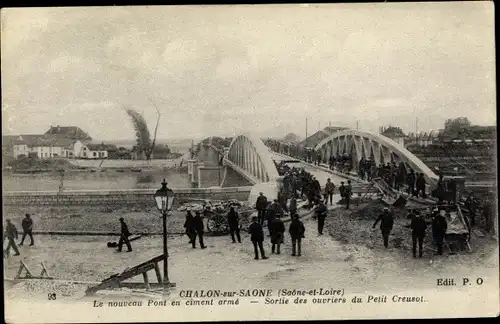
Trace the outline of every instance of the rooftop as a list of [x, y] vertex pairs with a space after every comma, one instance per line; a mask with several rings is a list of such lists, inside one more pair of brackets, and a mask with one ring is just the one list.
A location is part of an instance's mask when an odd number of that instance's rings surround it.
[[66, 138], [84, 140], [92, 140], [92, 138], [78, 126], [61, 126], [57, 125], [59, 126], [51, 126], [49, 130], [44, 134], [47, 135], [54, 135], [61, 136]]

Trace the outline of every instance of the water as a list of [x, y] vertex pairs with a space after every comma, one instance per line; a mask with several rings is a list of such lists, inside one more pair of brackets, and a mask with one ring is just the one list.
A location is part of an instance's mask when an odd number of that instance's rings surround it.
[[[139, 189], [160, 188], [164, 177], [167, 181], [170, 188], [190, 188], [191, 184], [190, 179], [187, 173], [182, 173], [172, 170], [160, 171], [125, 172], [109, 171], [103, 172], [65, 172], [63, 186], [65, 190], [128, 189]], [[58, 190], [61, 182], [61, 178], [60, 173], [53, 173], [27, 174], [3, 174], [3, 191], [49, 191]]]

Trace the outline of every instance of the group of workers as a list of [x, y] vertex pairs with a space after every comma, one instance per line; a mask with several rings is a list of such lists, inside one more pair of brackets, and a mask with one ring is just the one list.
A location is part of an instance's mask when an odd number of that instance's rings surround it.
[[[18, 247], [15, 240], [19, 239], [18, 238], [18, 232], [16, 226], [12, 223], [10, 219], [6, 219], [6, 224], [3, 241], [8, 240], [8, 242], [5, 251], [5, 255], [9, 255], [11, 247], [15, 253], [14, 256], [19, 256], [20, 254]], [[19, 246], [23, 246], [25, 238], [28, 236], [30, 237], [30, 242], [29, 246], [34, 246], [33, 227], [33, 220], [30, 214], [25, 214], [25, 218], [22, 220], [21, 225], [23, 232], [22, 238]]]

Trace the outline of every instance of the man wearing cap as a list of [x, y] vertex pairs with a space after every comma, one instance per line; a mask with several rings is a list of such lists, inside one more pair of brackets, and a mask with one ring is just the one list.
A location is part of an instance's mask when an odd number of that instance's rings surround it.
[[[433, 218], [432, 223], [432, 228], [433, 236], [437, 249], [436, 255], [442, 255], [443, 253], [442, 249], [443, 245], [443, 243], [447, 228], [447, 222], [445, 217], [446, 211], [441, 209], [437, 215]], [[437, 211], [436, 208], [435, 211]]]
[[18, 233], [16, 228], [14, 224], [11, 223], [10, 218], [5, 221], [7, 222], [5, 231], [4, 236], [4, 241], [6, 237], [8, 239], [8, 243], [5, 252], [7, 254], [9, 254], [10, 248], [11, 246], [14, 251], [16, 253], [13, 255], [18, 256], [20, 255], [18, 248], [16, 244], [15, 239], [18, 239]]
[[250, 237], [254, 248], [255, 258], [253, 259], [258, 260], [259, 258], [259, 249], [261, 254], [262, 259], [269, 259], [265, 256], [265, 252], [263, 247], [264, 235], [262, 226], [258, 223], [258, 221], [257, 217], [252, 217], [252, 223], [249, 228], [248, 231], [251, 237]]
[[192, 246], [194, 248], [196, 248], [196, 237], [197, 235], [199, 239], [200, 247], [203, 249], [207, 248], [204, 244], [203, 238], [204, 232], [204, 225], [203, 220], [201, 216], [201, 212], [200, 211], [196, 211], [195, 216], [193, 220], [193, 227], [194, 233], [193, 231]]
[[258, 212], [258, 220], [261, 225], [264, 223], [265, 210], [266, 210], [268, 203], [267, 198], [268, 197], [264, 196], [263, 192], [260, 192], [256, 202], [256, 208]]
[[292, 245], [292, 256], [301, 256], [301, 241], [304, 236], [305, 232], [305, 228], [302, 222], [299, 218], [299, 214], [293, 214], [292, 216], [292, 220], [289, 227], [289, 232], [291, 237]]
[[389, 211], [389, 207], [384, 207], [384, 211], [376, 220], [372, 228], [376, 228], [375, 227], [379, 221], [381, 222], [380, 227], [381, 232], [383, 237], [384, 245], [385, 248], [388, 248], [388, 243], [390, 232], [392, 231], [393, 225], [393, 218]]
[[318, 205], [315, 210], [316, 216], [317, 214], [318, 228], [318, 235], [323, 235], [323, 230], [328, 209], [327, 208], [325, 204], [323, 199], [320, 199], [320, 201]]
[[116, 251], [121, 252], [122, 250], [122, 245], [125, 243], [128, 249], [127, 252], [131, 252], [132, 250], [132, 248], [130, 242], [128, 238], [131, 234], [129, 231], [127, 224], [124, 222], [124, 218], [122, 216], [119, 220], [121, 225], [121, 233], [118, 245], [118, 250]]
[[425, 232], [427, 227], [425, 220], [421, 216], [419, 211], [415, 211], [410, 226], [412, 230], [412, 245], [413, 257], [416, 258], [416, 247], [418, 241], [419, 254], [419, 258], [423, 257], [422, 256], [423, 240], [425, 236]]
[[31, 241], [29, 246], [33, 246], [34, 244], [34, 240], [32, 232], [33, 225], [33, 221], [30, 216], [30, 214], [26, 214], [25, 217], [22, 222], [23, 234], [21, 242], [19, 245], [19, 246], [23, 246], [24, 241], [27, 235], [30, 237], [30, 241]]

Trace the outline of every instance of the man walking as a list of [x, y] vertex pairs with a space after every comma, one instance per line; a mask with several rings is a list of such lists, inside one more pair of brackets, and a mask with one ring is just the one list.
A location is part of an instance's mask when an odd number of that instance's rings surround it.
[[433, 218], [432, 224], [432, 228], [433, 236], [437, 249], [436, 255], [442, 255], [443, 253], [442, 249], [443, 245], [444, 238], [447, 230], [447, 222], [445, 217], [445, 210], [440, 210], [438, 214]]
[[203, 220], [199, 211], [196, 211], [195, 216], [193, 220], [193, 227], [194, 231], [192, 241], [192, 247], [196, 249], [196, 237], [197, 235], [199, 239], [200, 247], [203, 249], [207, 248], [204, 244], [203, 238], [204, 232], [204, 225]]
[[285, 227], [283, 222], [278, 215], [272, 222], [270, 227], [271, 237], [272, 249], [272, 253], [280, 254], [280, 247], [283, 242]]
[[335, 188], [335, 186], [333, 182], [332, 183], [330, 178], [328, 178], [325, 187], [325, 204], [328, 204], [328, 199], [330, 200], [330, 204], [333, 205], [333, 196]]
[[23, 246], [24, 241], [27, 235], [30, 237], [30, 241], [31, 241], [29, 246], [33, 246], [34, 244], [34, 240], [32, 232], [33, 225], [33, 221], [31, 218], [30, 214], [26, 214], [25, 217], [22, 222], [23, 234], [21, 242], [19, 245], [19, 246]]
[[299, 214], [293, 214], [292, 216], [292, 220], [289, 227], [289, 232], [291, 237], [292, 245], [292, 256], [301, 256], [301, 241], [304, 236], [305, 232], [305, 228], [302, 222], [299, 218]]
[[16, 244], [15, 239], [18, 239], [18, 233], [16, 228], [14, 224], [11, 223], [10, 219], [7, 219], [6, 229], [4, 235], [4, 241], [6, 237], [8, 239], [8, 243], [5, 252], [8, 256], [11, 246], [15, 253], [15, 257], [20, 255], [18, 248]]
[[325, 204], [324, 203], [323, 199], [321, 199], [318, 206], [316, 207], [315, 212], [317, 216], [318, 226], [318, 235], [323, 235], [323, 230], [327, 213], [327, 208]]
[[268, 197], [264, 196], [263, 192], [260, 192], [256, 202], [256, 208], [258, 212], [258, 220], [261, 225], [263, 225], [265, 217], [265, 213], [268, 203], [267, 198]]
[[233, 244], [234, 243], [236, 243], [235, 237], [235, 233], [239, 243], [241, 243], [240, 229], [239, 220], [239, 216], [237, 212], [234, 207], [235, 206], [231, 206], [227, 216], [228, 220], [228, 223]]
[[124, 222], [124, 218], [122, 216], [119, 220], [121, 225], [121, 233], [118, 245], [118, 252], [121, 252], [123, 244], [125, 243], [128, 249], [127, 252], [131, 252], [132, 248], [130, 242], [128, 238], [131, 234], [129, 231], [127, 224]]
[[389, 212], [389, 208], [385, 207], [384, 210], [383, 214], [379, 215], [374, 224], [373, 223], [373, 228], [376, 228], [375, 227], [380, 220], [380, 228], [382, 235], [385, 249], [386, 248], [388, 248], [388, 243], [390, 232], [392, 231], [393, 225], [393, 218], [391, 214]]
[[252, 223], [250, 226], [248, 231], [251, 237], [250, 238], [252, 242], [254, 248], [255, 258], [253, 259], [258, 260], [259, 258], [259, 249], [262, 259], [269, 259], [265, 256], [265, 252], [263, 247], [264, 235], [262, 225], [258, 223], [258, 221], [257, 217], [253, 217], [252, 219]]
[[425, 236], [425, 232], [427, 227], [425, 220], [421, 216], [419, 211], [415, 211], [415, 213], [411, 222], [410, 227], [412, 230], [412, 247], [413, 257], [416, 258], [416, 247], [418, 241], [419, 254], [419, 258], [423, 257], [422, 256], [423, 240]]
[[189, 209], [186, 213], [186, 217], [184, 225], [185, 231], [189, 239], [189, 244], [193, 244], [194, 230], [193, 225], [194, 221], [194, 217]]

